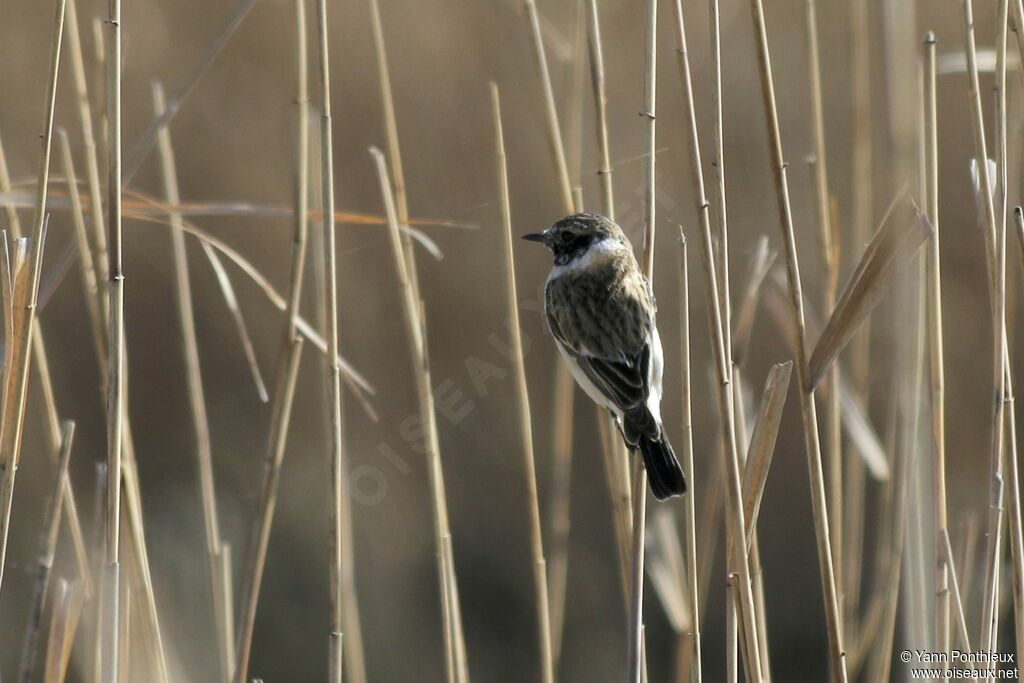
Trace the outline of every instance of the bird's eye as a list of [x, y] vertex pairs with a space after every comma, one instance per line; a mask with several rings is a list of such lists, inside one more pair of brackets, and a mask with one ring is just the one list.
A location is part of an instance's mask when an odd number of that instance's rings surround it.
[[571, 243], [575, 236], [568, 232], [564, 232], [560, 234], [559, 239], [563, 244], [567, 244]]

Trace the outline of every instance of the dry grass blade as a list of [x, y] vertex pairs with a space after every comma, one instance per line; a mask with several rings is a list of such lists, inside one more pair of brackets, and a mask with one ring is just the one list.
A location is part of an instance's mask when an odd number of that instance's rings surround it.
[[504, 235], [503, 244], [508, 316], [512, 339], [512, 354], [516, 385], [516, 409], [523, 452], [532, 557], [539, 650], [541, 654], [541, 680], [547, 683], [555, 681], [546, 562], [544, 555], [535, 460], [533, 450], [533, 434], [519, 321], [512, 239], [512, 223], [504, 141], [498, 87], [492, 83], [490, 88], [494, 129], [501, 216]]
[[371, 154], [376, 165], [389, 225], [390, 242], [399, 280], [406, 328], [415, 375], [421, 420], [424, 427], [432, 494], [435, 538], [438, 554], [440, 591], [443, 598], [444, 634], [447, 668], [447, 680], [463, 682], [463, 668], [460, 664], [460, 652], [465, 652], [464, 639], [458, 614], [458, 596], [453, 563], [445, 560], [446, 539], [450, 539], [445, 491], [428, 358], [424, 336], [425, 326], [421, 308], [415, 301], [401, 243], [399, 227], [384, 156], [379, 150], [371, 147]]
[[587, 18], [588, 40], [597, 124], [596, 129], [600, 164], [597, 172], [599, 177], [601, 194], [601, 211], [606, 217], [615, 220], [615, 208], [608, 131], [607, 98], [598, 6], [597, 0], [587, 0]]
[[902, 198], [895, 202], [867, 247], [840, 298], [810, 357], [808, 374], [809, 388], [813, 389], [824, 376], [832, 362], [857, 330], [860, 324], [870, 313], [881, 298], [893, 273], [908, 262], [918, 248], [929, 238], [933, 231], [928, 220], [910, 199]]
[[765, 484], [770, 467], [788, 390], [793, 361], [773, 365], [766, 381], [760, 408], [751, 438], [743, 474], [743, 503], [746, 526], [745, 532], [747, 547], [751, 545], [755, 531]]
[[269, 400], [267, 390], [255, 354], [254, 346], [231, 281], [223, 264], [211, 246], [204, 241], [202, 245], [205, 254], [213, 269], [217, 280], [238, 332], [246, 362], [255, 384], [260, 401], [265, 403]]
[[257, 0], [239, 0], [232, 11], [218, 35], [207, 47], [187, 76], [184, 83], [170, 99], [162, 112], [157, 115], [140, 137], [127, 156], [122, 180], [125, 184], [130, 181], [153, 145], [157, 141], [158, 135], [170, 122], [180, 109], [185, 100], [205, 73], [255, 4]]
[[29, 619], [22, 651], [19, 679], [21, 683], [31, 683], [37, 653], [44, 608], [50, 585], [49, 581], [57, 546], [65, 481], [73, 442], [75, 423], [68, 421], [63, 424], [63, 436], [56, 474], [46, 507], [43, 528], [43, 532], [40, 536], [40, 546]]

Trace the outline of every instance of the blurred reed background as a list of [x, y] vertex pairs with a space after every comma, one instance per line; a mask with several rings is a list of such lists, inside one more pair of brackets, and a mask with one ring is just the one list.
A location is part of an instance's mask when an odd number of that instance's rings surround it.
[[[457, 631], [464, 633], [467, 673], [476, 681], [550, 680], [541, 674], [529, 480], [524, 475], [490, 82], [500, 89], [512, 236], [543, 229], [569, 210], [603, 210], [599, 121], [592, 91], [591, 2], [540, 0], [536, 6], [573, 201], [552, 158], [546, 103], [531, 30], [530, 4], [518, 0], [380, 2], [404, 184], [395, 177], [395, 156], [375, 162], [371, 145], [392, 153], [370, 1], [328, 2], [339, 351], [374, 390], [355, 392], [343, 381], [343, 464], [351, 487], [351, 517], [341, 501], [342, 580], [350, 561], [359, 615], [342, 588], [344, 614], [331, 616], [328, 566], [333, 511], [325, 354], [307, 339], [299, 365], [247, 674], [269, 682], [322, 680], [328, 674], [327, 624], [341, 617], [347, 681], [463, 681]], [[173, 101], [184, 90], [167, 138], [152, 147], [124, 183], [123, 269], [128, 424], [136, 463], [149, 571], [170, 681], [224, 681], [234, 670], [251, 541], [278, 395], [287, 387], [288, 353], [295, 353], [282, 298], [277, 307], [251, 275], [262, 277], [284, 298], [293, 282], [298, 122], [306, 120], [309, 218], [300, 315], [324, 334], [320, 113], [323, 111], [316, 3], [305, 3], [309, 106], [298, 108], [296, 2], [125, 2], [120, 106], [125, 164], [154, 121], [154, 83]], [[999, 307], [990, 308], [988, 264], [997, 270], [1004, 236], [1007, 358], [1016, 357], [1022, 245], [998, 191], [990, 215], [972, 186], [970, 160], [979, 157], [964, 30], [965, 4], [821, 0], [815, 4], [827, 179], [823, 203], [816, 139], [807, 15], [810, 0], [771, 2], [764, 8], [811, 350], [887, 209], [902, 188], [932, 220], [937, 207], [944, 355], [947, 526], [972, 647], [1019, 652], [1019, 518], [1013, 512], [1012, 402], [991, 399], [1009, 388], [997, 371]], [[933, 481], [936, 446], [924, 259], [932, 244], [898, 253], [889, 283], [864, 329], [837, 359], [865, 423], [853, 421], [824, 378], [816, 394], [848, 680], [904, 680], [909, 669], [891, 657], [901, 649], [944, 649], [932, 627], [948, 608], [952, 644], [960, 638], [956, 605], [936, 592], [935, 566], [946, 571]], [[645, 4], [638, 0], [597, 1], [607, 91], [607, 137], [617, 218], [639, 253], [653, 195], [657, 230], [654, 283], [666, 356], [664, 409], [669, 437], [683, 455], [680, 225], [688, 241], [693, 473], [701, 610], [701, 665], [706, 680], [729, 680], [736, 654], [727, 602], [726, 526], [719, 391], [705, 303], [704, 246], [679, 60], [676, 2], [658, 4], [656, 181], [647, 179]], [[107, 680], [96, 667], [98, 588], [103, 574], [105, 484], [98, 468], [107, 461], [105, 272], [95, 224], [85, 135], [76, 95], [72, 11], [77, 20], [101, 185], [107, 187], [108, 5], [92, 0], [68, 2], [54, 111], [54, 127], [66, 130], [84, 210], [79, 224], [60, 136], [54, 134], [36, 324], [43, 331], [56, 415], [75, 422], [69, 474], [92, 576], [90, 598], [82, 582], [68, 523], [61, 524], [32, 680], [63, 680], [61, 630], [85, 601], [66, 673], [66, 681]], [[620, 499], [609, 495], [602, 430], [587, 400], [578, 394], [570, 414], [558, 362], [540, 313], [548, 256], [512, 240], [558, 681], [621, 680], [628, 666], [628, 535]], [[721, 102], [734, 355], [747, 393], [729, 398], [749, 428], [735, 427], [743, 453], [774, 364], [797, 359], [751, 3], [721, 0]], [[750, 551], [761, 579], [763, 680], [818, 681], [840, 673], [832, 666], [799, 398], [802, 371], [792, 377]], [[11, 681], [20, 671], [62, 433], [46, 412], [44, 383], [30, 370], [21, 454], [7, 441], [0, 458], [18, 463], [0, 604], [0, 671]], [[30, 236], [56, 9], [61, 4], [10, 0], [0, 5], [0, 133], [12, 188], [2, 190]], [[651, 681], [694, 680], [684, 500], [650, 503], [645, 613], [646, 676]], [[975, 2], [980, 95], [993, 181], [1005, 176], [1006, 202], [1020, 202], [1023, 110], [1016, 30], [1006, 40], [1007, 154], [999, 156], [995, 88], [1001, 15], [1015, 27], [1020, 2]], [[711, 8], [716, 2], [683, 2], [695, 119], [720, 275]], [[122, 497], [122, 681], [164, 681], [138, 567], [128, 484]], [[183, 236], [211, 457], [205, 509], [180, 300]], [[421, 418], [424, 385], [410, 359], [410, 335], [425, 326], [451, 545], [437, 525], [437, 472]], [[926, 155], [927, 30], [936, 36], [937, 165]], [[760, 258], [764, 285], [754, 289], [749, 343], [742, 345], [739, 309]], [[887, 482], [866, 471], [860, 459], [866, 443], [879, 444]], [[245, 16], [200, 74], [196, 67], [241, 6]], [[440, 588], [438, 550], [458, 585], [457, 614]], [[923, 233], [937, 221], [904, 220], [879, 236]], [[381, 162], [397, 195], [389, 227], [379, 172]], [[82, 287], [86, 252], [97, 260], [98, 295]], [[5, 360], [17, 361], [18, 329], [5, 327]], [[251, 265], [215, 249], [212, 261], [193, 227]], [[836, 271], [826, 270], [820, 236], [826, 223]], [[559, 415], [571, 414], [570, 465]], [[251, 340], [251, 363], [225, 281]], [[365, 679], [349, 624], [358, 619]], [[938, 192], [928, 196], [926, 170], [935, 168]], [[417, 279], [404, 292], [395, 265]], [[992, 441], [993, 424], [1003, 423], [1008, 439]], [[563, 580], [556, 558], [566, 541]], [[220, 543], [211, 543], [211, 506]], [[993, 490], [993, 461], [1004, 484]]]

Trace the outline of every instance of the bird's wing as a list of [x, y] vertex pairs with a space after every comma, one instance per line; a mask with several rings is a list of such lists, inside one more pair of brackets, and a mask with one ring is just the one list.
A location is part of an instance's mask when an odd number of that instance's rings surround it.
[[547, 317], [552, 333], [563, 348], [578, 364], [580, 368], [596, 387], [625, 414], [647, 401], [650, 389], [649, 385], [650, 343], [644, 343], [639, 352], [630, 357], [623, 355], [616, 358], [603, 357], [595, 354], [584, 346], [575, 344], [564, 334], [555, 316], [548, 312]]

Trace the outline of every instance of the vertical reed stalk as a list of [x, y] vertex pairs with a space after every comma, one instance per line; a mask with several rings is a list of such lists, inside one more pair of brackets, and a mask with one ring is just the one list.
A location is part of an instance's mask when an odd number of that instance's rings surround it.
[[241, 600], [242, 610], [237, 632], [236, 657], [233, 676], [234, 683], [246, 683], [258, 603], [275, 509], [302, 349], [302, 338], [298, 335], [296, 327], [301, 299], [309, 219], [309, 116], [306, 16], [304, 0], [295, 0], [296, 40], [296, 157], [294, 199], [295, 203], [291, 266], [285, 325], [274, 388], [268, 444], [256, 515], [251, 533]]
[[759, 68], [772, 157], [772, 166], [777, 194], [781, 225], [786, 251], [786, 269], [797, 340], [797, 366], [806, 450], [811, 487], [811, 494], [819, 561], [819, 567], [825, 603], [831, 677], [833, 681], [847, 681], [845, 654], [842, 642], [842, 630], [831, 547], [814, 393], [807, 381], [808, 372], [803, 298], [786, 173], [786, 163], [783, 155], [762, 0], [751, 0], [752, 13], [758, 45]]
[[124, 433], [125, 401], [123, 378], [125, 367], [124, 340], [124, 276], [122, 270], [121, 142], [121, 0], [109, 0], [109, 9], [106, 53], [107, 57], [108, 186], [107, 209], [109, 255], [108, 278], [108, 300], [107, 457], [106, 558], [103, 592], [105, 606], [103, 624], [105, 646], [103, 655], [102, 676], [103, 683], [116, 683], [118, 679], [119, 642], [120, 547], [119, 543], [121, 506], [122, 450]]
[[675, 7], [680, 74], [683, 88], [686, 132], [688, 137], [691, 177], [694, 184], [702, 241], [702, 252], [711, 342], [718, 388], [718, 405], [722, 421], [722, 431], [726, 464], [726, 488], [728, 495], [727, 527], [728, 545], [733, 547], [731, 573], [735, 574], [734, 603], [742, 636], [742, 648], [748, 681], [761, 681], [763, 677], [757, 637], [749, 560], [744, 541], [745, 517], [742, 505], [741, 478], [731, 385], [731, 364], [728, 359], [724, 331], [728, 323], [723, 317], [710, 221], [710, 205], [707, 201], [701, 159], [700, 143], [696, 124], [695, 105], [681, 0], [676, 0]]
[[926, 214], [933, 228], [930, 244], [925, 254], [927, 308], [931, 433], [934, 451], [933, 474], [934, 525], [936, 556], [935, 612], [936, 616], [936, 642], [940, 652], [950, 653], [951, 644], [948, 559], [944, 557], [942, 541], [948, 528], [945, 463], [945, 382], [944, 375], [940, 252], [939, 245], [937, 107], [936, 102], [936, 41], [934, 33], [930, 32], [924, 38], [925, 66], [925, 157], [927, 191]]
[[516, 379], [516, 409], [523, 452], [529, 519], [539, 647], [541, 658], [541, 681], [553, 683], [554, 675], [546, 564], [543, 547], [539, 497], [537, 492], [536, 471], [532, 442], [533, 437], [519, 320], [512, 243], [512, 224], [505, 150], [498, 87], [491, 83], [491, 94], [499, 191], [499, 204], [504, 232], [504, 259], [507, 296], [507, 307], [512, 335], [512, 351], [514, 371]]
[[326, 311], [329, 365], [328, 381], [330, 405], [330, 505], [329, 565], [330, 617], [328, 643], [329, 683], [340, 683], [342, 676], [342, 627], [348, 632], [350, 651], [346, 660], [350, 677], [356, 683], [365, 682], [365, 668], [353, 572], [353, 545], [351, 533], [351, 506], [347, 481], [346, 457], [343, 440], [342, 398], [340, 381], [341, 369], [338, 360], [338, 305], [333, 175], [333, 144], [332, 140], [327, 11], [327, 0], [317, 0], [318, 51], [321, 81], [321, 170], [326, 290]]
[[594, 93], [599, 164], [598, 171], [602, 213], [611, 220], [615, 219], [614, 197], [610, 156], [607, 114], [607, 98], [604, 65], [597, 0], [587, 0], [588, 5], [587, 16], [588, 38], [593, 89]]
[[690, 679], [693, 683], [702, 683], [701, 639], [696, 532], [696, 512], [695, 493], [697, 489], [694, 476], [691, 394], [688, 259], [687, 243], [684, 236], [680, 234], [681, 251], [680, 264], [680, 324], [682, 381], [683, 468], [692, 493], [685, 499], [686, 562], [692, 633], [690, 639], [692, 651]]
[[53, 27], [41, 139], [39, 170], [34, 207], [32, 238], [27, 259], [29, 281], [23, 310], [14, 312], [18, 321], [17, 338], [9, 337], [4, 356], [10, 355], [10, 375], [4, 378], [6, 386], [4, 392], [7, 396], [0, 429], [0, 497], [0, 584], [2, 582], [9, 532], [16, 472], [19, 464], [32, 349], [30, 343], [36, 313], [35, 302], [47, 220], [46, 210], [53, 131], [53, 120], [65, 14], [66, 0], [57, 0]]
[[[214, 604], [215, 629], [221, 678], [227, 681], [234, 661], [233, 643], [226, 626], [234, 609], [220, 589], [221, 583], [223, 546], [220, 528], [213, 471], [211, 442], [199, 356], [191, 281], [188, 268], [183, 221], [180, 213], [172, 210], [170, 214], [171, 249], [175, 281], [175, 301], [181, 334], [183, 358], [185, 365], [189, 405], [194, 433], [209, 585]], [[158, 153], [165, 200], [172, 207], [181, 203], [176, 166], [169, 128], [163, 127], [158, 134]], [[158, 82], [152, 85], [154, 114], [160, 117], [166, 106], [164, 91]]]

